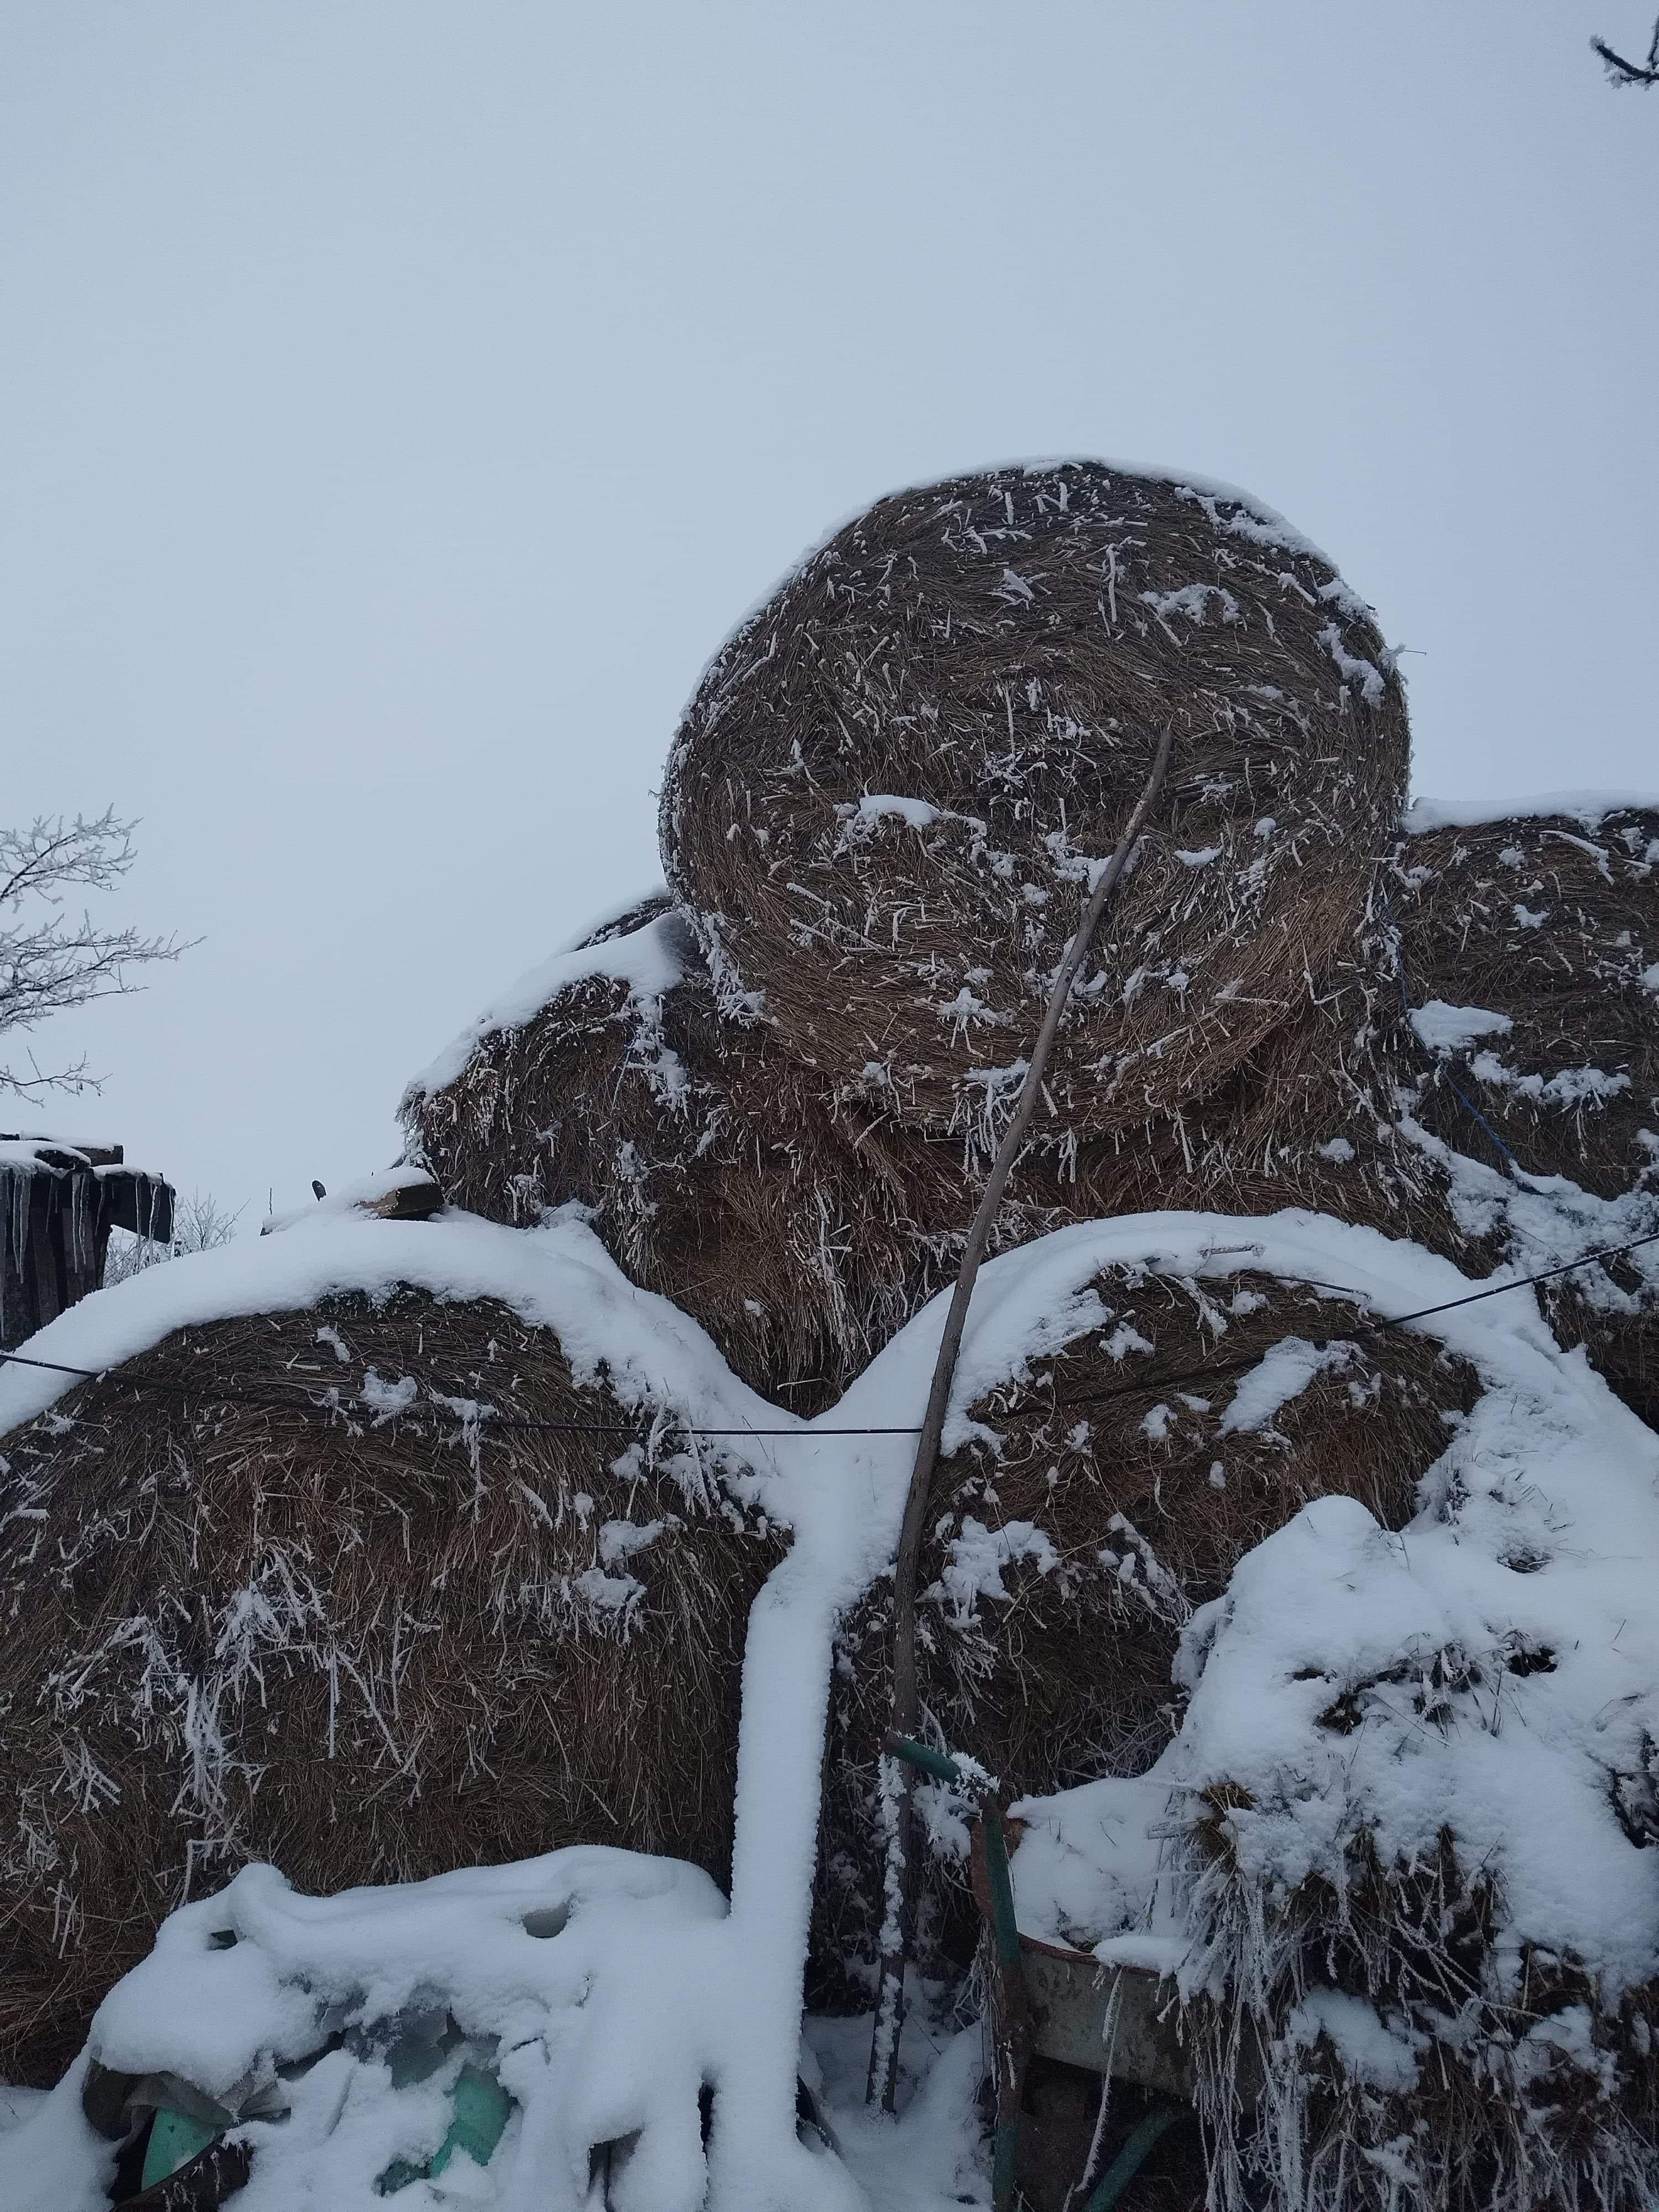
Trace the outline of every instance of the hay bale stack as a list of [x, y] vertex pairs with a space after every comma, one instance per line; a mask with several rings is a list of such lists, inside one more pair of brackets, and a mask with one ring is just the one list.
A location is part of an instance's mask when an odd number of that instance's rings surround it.
[[1056, 1049], [1037, 1141], [1055, 1148], [1133, 1127], [1204, 1095], [1262, 1046], [1347, 954], [1405, 787], [1408, 738], [1402, 690], [1369, 612], [1304, 539], [1243, 499], [1091, 462], [968, 477], [884, 498], [812, 556], [722, 649], [686, 712], [664, 785], [660, 834], [669, 882], [703, 939], [726, 1010], [769, 1024], [785, 1050], [833, 1091], [915, 1130], [994, 1145], [1091, 872], [1117, 841], [1164, 726], [1176, 725], [1175, 764], [1158, 832], [1105, 925]]
[[[1401, 1528], [1418, 1508], [1417, 1486], [1480, 1391], [1473, 1370], [1422, 1336], [1386, 1334], [1358, 1348], [1312, 1349], [1352, 1317], [1351, 1305], [1255, 1271], [1247, 1271], [1210, 1285], [1139, 1266], [1104, 1268], [1091, 1285], [1100, 1310], [1087, 1331], [997, 1387], [971, 1410], [1000, 1445], [975, 1440], [939, 1466], [921, 1574], [918, 1632], [922, 1708], [932, 1727], [1020, 1790], [1041, 1795], [1107, 1774], [1142, 1774], [1170, 1745], [1182, 1717], [1172, 1672], [1182, 1630], [1197, 1607], [1222, 1594], [1239, 1559], [1317, 1496], [1358, 1498], [1386, 1528]], [[890, 1588], [876, 1585], [843, 1626], [835, 1683], [814, 1955], [820, 2002], [854, 2001], [872, 1972], [881, 1893], [876, 1752], [890, 1718]], [[921, 1951], [935, 1966], [965, 1963], [977, 1931], [959, 1873], [945, 1857], [932, 1866]], [[1223, 1377], [1155, 1385], [1223, 1362], [1244, 1365]]]
[[[504, 1223], [534, 1221], [543, 1208], [574, 1199], [592, 1210], [592, 1226], [635, 1281], [672, 1297], [706, 1328], [736, 1373], [775, 1401], [809, 1416], [834, 1402], [884, 1343], [953, 1277], [981, 1182], [960, 1142], [909, 1130], [793, 1060], [771, 1029], [722, 1018], [715, 985], [683, 921], [663, 902], [629, 940], [611, 939], [619, 974], [550, 969], [548, 1000], [525, 1018], [484, 1028], [465, 1057], [410, 1087], [402, 1107], [409, 1142], [456, 1205]], [[1403, 1025], [1381, 927], [1328, 977], [1328, 988], [1194, 1104], [1062, 1152], [1034, 1145], [1022, 1159], [992, 1242], [1004, 1250], [1072, 1222], [1164, 1206], [1261, 1213], [1297, 1204], [1459, 1250], [1464, 1243], [1443, 1206], [1441, 1170], [1391, 1127], [1387, 1093], [1418, 1050]]]
[[[1401, 840], [1386, 875], [1387, 910], [1400, 928], [1405, 986], [1415, 1014], [1414, 1115], [1435, 1138], [1506, 1178], [1522, 1240], [1540, 1208], [1528, 1195], [1536, 1182], [1560, 1176], [1589, 1198], [1559, 1194], [1560, 1209], [1580, 1221], [1583, 1246], [1609, 1245], [1659, 1227], [1659, 810], [1586, 804], [1587, 810], [1443, 826]], [[1577, 1275], [1547, 1292], [1552, 1319], [1567, 1343], [1583, 1342], [1635, 1412], [1659, 1427], [1659, 1261], [1650, 1249], [1593, 1275]], [[1454, 1174], [1452, 1200], [1463, 1227], [1478, 1235], [1483, 1210], [1493, 1211], [1492, 1180]], [[1506, 1254], [1535, 1267], [1558, 1256], [1537, 1230]], [[1468, 1023], [1469, 1011], [1496, 1021]]]
[[6, 1970], [0, 1989], [0, 2078], [48, 2082], [75, 2052], [101, 1992], [144, 1952], [163, 1913], [252, 1859], [274, 1860], [300, 1888], [325, 1893], [592, 1841], [687, 1857], [727, 1879], [741, 1652], [750, 1600], [783, 1548], [669, 1444], [652, 1455], [626, 1436], [507, 1431], [504, 1419], [631, 1424], [601, 1386], [578, 1387], [554, 1337], [493, 1299], [462, 1305], [404, 1291], [380, 1304], [353, 1296], [314, 1310], [186, 1328], [6, 1439], [0, 1517], [0, 1876]]
[[[1398, 840], [1382, 894], [1323, 987], [1200, 1098], [1063, 1151], [1035, 1143], [1022, 1158], [992, 1241], [1000, 1251], [1075, 1221], [1168, 1207], [1258, 1214], [1298, 1205], [1415, 1240], [1478, 1274], [1503, 1261], [1528, 1270], [1659, 1225], [1652, 1133], [1659, 1128], [1659, 996], [1644, 982], [1659, 951], [1659, 869], [1644, 860], [1659, 819], [1617, 814], [1595, 853], [1578, 827], [1517, 821]], [[613, 974], [551, 975], [546, 1003], [481, 1034], [465, 1059], [404, 1101], [409, 1140], [457, 1205], [511, 1223], [573, 1197], [593, 1210], [595, 1228], [634, 1279], [678, 1301], [709, 1332], [736, 1372], [775, 1401], [809, 1415], [832, 1403], [885, 1341], [953, 1276], [981, 1173], [959, 1141], [913, 1130], [793, 1060], [774, 1030], [722, 1017], [717, 987], [679, 913], [660, 900], [630, 939], [612, 938], [620, 967], [649, 973], [649, 989]], [[1659, 1265], [1639, 1257], [1550, 1287], [1552, 1316], [1649, 1422], [1659, 1422], [1652, 1310], [1659, 1301]], [[1409, 1017], [1433, 1000], [1478, 1003], [1514, 1025], [1474, 1055], [1434, 1053]], [[1540, 924], [1514, 915], [1542, 881], [1559, 886]], [[1580, 1187], [1540, 1195], [1516, 1167]], [[1605, 1083], [1578, 1080], [1588, 1039]], [[626, 949], [650, 932], [662, 942], [648, 957]], [[1510, 857], [1549, 856], [1553, 878]]]

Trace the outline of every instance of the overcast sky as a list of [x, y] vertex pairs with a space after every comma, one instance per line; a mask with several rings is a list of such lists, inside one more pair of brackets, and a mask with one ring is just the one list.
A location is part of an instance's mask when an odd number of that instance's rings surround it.
[[554, 0], [0, 0], [0, 787], [7, 817], [115, 806], [143, 818], [120, 918], [204, 940], [147, 990], [39, 1033], [42, 1057], [87, 1052], [111, 1074], [101, 1097], [21, 1114], [23, 1124], [117, 1138], [143, 1161], [258, 1215], [392, 1158], [401, 1086], [493, 993], [592, 911], [657, 876], [653, 793], [677, 713], [720, 637], [810, 540], [886, 488], [998, 459], [1065, 452], [1168, 461], [1251, 488], [1322, 543], [1407, 649], [1419, 791], [1455, 795], [1658, 783], [1659, 95], [1608, 90], [1586, 46], [1590, 31], [1644, 46], [1655, 0], [764, 0], [575, 7]]

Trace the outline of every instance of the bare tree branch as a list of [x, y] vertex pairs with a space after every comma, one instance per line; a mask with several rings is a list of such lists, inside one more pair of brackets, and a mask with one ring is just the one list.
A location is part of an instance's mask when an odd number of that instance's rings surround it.
[[1612, 82], [1617, 87], [1637, 85], [1650, 88], [1659, 83], [1659, 19], [1656, 19], [1653, 34], [1644, 62], [1632, 62], [1619, 53], [1600, 37], [1593, 37], [1590, 41], [1592, 49], [1602, 63]]
[[173, 1234], [168, 1242], [160, 1243], [117, 1229], [112, 1233], [103, 1279], [105, 1286], [173, 1258], [221, 1247], [232, 1240], [243, 1208], [228, 1212], [210, 1194], [194, 1191], [189, 1200], [176, 1205], [173, 1216]]
[[[132, 826], [107, 808], [98, 818], [38, 817], [27, 830], [0, 829], [0, 1033], [29, 1030], [50, 1017], [106, 996], [126, 994], [141, 988], [127, 972], [142, 964], [175, 959], [186, 947], [175, 939], [146, 938], [132, 928], [100, 928], [84, 910], [77, 921], [62, 912], [67, 888], [107, 890], [126, 874], [133, 861]], [[43, 1070], [30, 1051], [27, 1073], [0, 1064], [0, 1091], [33, 1099], [54, 1091], [77, 1093], [100, 1086], [84, 1059], [69, 1066]]]

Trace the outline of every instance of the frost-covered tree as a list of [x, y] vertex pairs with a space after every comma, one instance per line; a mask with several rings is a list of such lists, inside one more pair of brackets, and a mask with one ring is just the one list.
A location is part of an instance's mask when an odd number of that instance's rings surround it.
[[112, 1231], [103, 1276], [104, 1285], [122, 1280], [154, 1265], [188, 1254], [215, 1249], [232, 1240], [241, 1210], [228, 1213], [211, 1195], [198, 1192], [175, 1203], [173, 1219], [173, 1232], [169, 1241], [157, 1242], [118, 1230]]
[[1633, 61], [1618, 52], [1602, 37], [1593, 37], [1590, 42], [1593, 50], [1602, 63], [1612, 82], [1618, 87], [1635, 85], [1649, 88], [1659, 84], [1659, 18], [1656, 17], [1650, 45], [1644, 61]]
[[15, 1040], [52, 1016], [102, 997], [137, 990], [130, 971], [143, 964], [176, 958], [184, 947], [176, 939], [144, 937], [134, 929], [102, 927], [83, 908], [77, 920], [65, 907], [66, 892], [108, 890], [127, 872], [135, 857], [131, 836], [134, 826], [107, 809], [99, 817], [38, 817], [27, 829], [0, 829], [0, 1097], [9, 1093], [32, 1101], [54, 1091], [77, 1094], [100, 1086], [86, 1061], [42, 1069], [30, 1049], [22, 1068], [9, 1054]]

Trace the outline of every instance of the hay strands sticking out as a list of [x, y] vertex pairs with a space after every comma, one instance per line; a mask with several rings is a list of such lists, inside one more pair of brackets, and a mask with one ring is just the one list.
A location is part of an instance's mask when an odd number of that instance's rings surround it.
[[[941, 1337], [906, 1504], [896, 1566], [894, 1605], [893, 1731], [902, 1739], [914, 1739], [918, 1723], [915, 1616], [916, 1573], [932, 1483], [969, 1303], [995, 1218], [1042, 1091], [1044, 1073], [1075, 977], [1164, 785], [1173, 745], [1174, 724], [1165, 722], [1145, 787], [1092, 892], [1056, 972], [1020, 1090], [993, 1164], [968, 1237]], [[896, 1873], [901, 1906], [885, 1935], [866, 2093], [872, 2102], [879, 2076], [884, 2111], [896, 2110], [899, 2038], [902, 2027], [905, 1930], [913, 1883], [909, 1875], [910, 1780], [907, 1768], [900, 1781], [890, 1840], [890, 1895]]]

